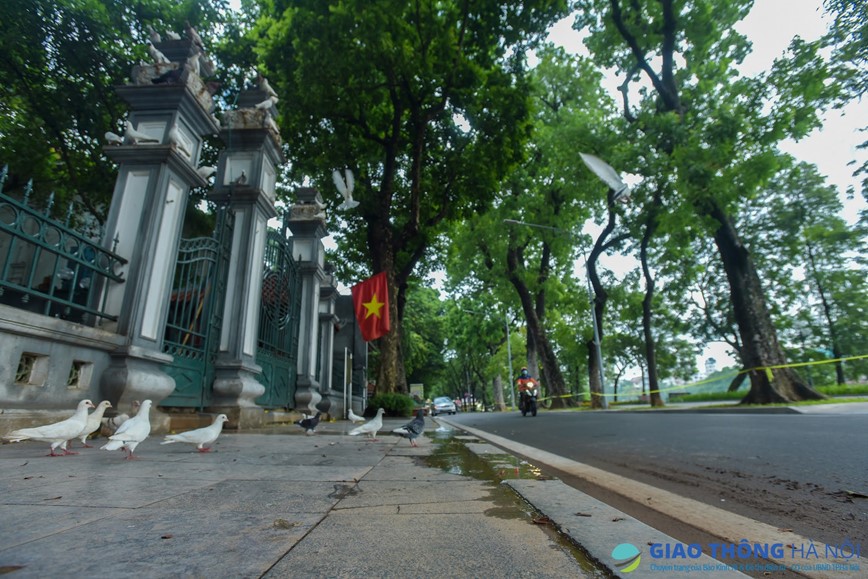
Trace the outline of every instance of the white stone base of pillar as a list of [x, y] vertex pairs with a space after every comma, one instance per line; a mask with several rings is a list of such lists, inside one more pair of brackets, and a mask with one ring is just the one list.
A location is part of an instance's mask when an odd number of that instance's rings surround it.
[[175, 390], [175, 380], [162, 370], [162, 366], [172, 360], [171, 356], [132, 346], [123, 352], [115, 354], [109, 367], [102, 373], [100, 385], [101, 394], [112, 403], [115, 408], [129, 408], [133, 401], [151, 400], [152, 406], [150, 414], [151, 434], [168, 432], [170, 427], [170, 417], [157, 409], [158, 405]]

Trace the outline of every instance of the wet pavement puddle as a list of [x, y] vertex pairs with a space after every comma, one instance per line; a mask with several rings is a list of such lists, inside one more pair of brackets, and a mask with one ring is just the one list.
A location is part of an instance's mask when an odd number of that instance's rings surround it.
[[434, 443], [435, 449], [430, 456], [420, 458], [425, 465], [440, 469], [450, 474], [465, 476], [490, 483], [491, 493], [496, 506], [483, 512], [487, 516], [514, 520], [525, 519], [529, 524], [541, 529], [553, 543], [552, 547], [569, 553], [579, 564], [586, 577], [597, 578], [612, 577], [608, 571], [596, 565], [580, 547], [559, 531], [549, 519], [520, 497], [510, 487], [501, 484], [504, 480], [519, 479], [531, 479], [538, 480], [546, 478], [538, 467], [519, 458], [503, 452], [499, 449], [461, 431], [442, 427], [424, 435]]

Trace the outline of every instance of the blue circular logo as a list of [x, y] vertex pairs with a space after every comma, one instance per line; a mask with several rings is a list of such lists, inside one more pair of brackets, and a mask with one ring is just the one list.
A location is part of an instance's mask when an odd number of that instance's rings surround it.
[[641, 561], [641, 551], [634, 545], [627, 543], [623, 543], [616, 546], [611, 553], [616, 562], [615, 566], [619, 568], [620, 572], [629, 573], [635, 570], [639, 565]]

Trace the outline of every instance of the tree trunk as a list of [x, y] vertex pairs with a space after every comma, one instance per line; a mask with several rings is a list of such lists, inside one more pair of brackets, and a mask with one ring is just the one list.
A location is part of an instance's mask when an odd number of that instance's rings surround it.
[[553, 397], [552, 407], [565, 407], [571, 404], [570, 398], [565, 396], [566, 392], [565, 383], [557, 361], [556, 355], [548, 339], [541, 321], [537, 316], [534, 301], [528, 289], [516, 273], [519, 267], [519, 250], [510, 247], [507, 252], [507, 269], [509, 280], [517, 291], [527, 323], [528, 333], [532, 335], [542, 369], [542, 380], [546, 387], [549, 395]]
[[492, 380], [492, 385], [496, 412], [497, 411], [503, 412], [507, 410], [507, 406], [504, 400], [503, 383], [502, 376], [498, 373]]
[[777, 368], [786, 364], [786, 359], [778, 340], [765, 299], [760, 280], [748, 251], [741, 242], [735, 229], [724, 210], [713, 200], [709, 200], [709, 207], [706, 214], [716, 220], [719, 225], [713, 235], [730, 285], [733, 308], [743, 348], [743, 360], [751, 382], [751, 388], [741, 403], [761, 404], [820, 399], [826, 398], [803, 382], [791, 368]]
[[526, 366], [530, 375], [533, 376], [540, 376], [539, 357], [535, 341], [531, 332], [528, 332], [526, 338]]
[[832, 318], [831, 308], [826, 293], [825, 287], [822, 283], [818, 274], [815, 262], [814, 254], [812, 246], [808, 244], [807, 248], [812, 273], [820, 298], [824, 316], [831, 342], [833, 356], [837, 361], [835, 363], [836, 379], [837, 385], [844, 385], [846, 381], [843, 368], [843, 363], [841, 360], [842, 354], [837, 336], [835, 325]]
[[388, 291], [389, 297], [388, 303], [390, 324], [390, 331], [377, 341], [379, 352], [376, 389], [377, 393], [400, 392], [408, 393], [401, 348], [401, 322], [403, 315], [403, 305], [406, 299], [405, 293], [399, 289], [405, 286], [405, 280], [397, 279], [394, 263], [394, 253], [391, 231], [386, 223], [376, 221], [368, 224], [368, 244], [373, 260], [373, 275], [382, 271], [387, 272]]
[[592, 339], [586, 342], [586, 346], [588, 351], [588, 359], [587, 363], [589, 382], [589, 390], [591, 394], [591, 408], [603, 408], [602, 397], [602, 387], [600, 370], [595, 341]]
[[663, 204], [659, 188], [654, 194], [651, 206], [648, 209], [648, 215], [640, 246], [640, 261], [646, 287], [642, 305], [642, 322], [645, 347], [645, 357], [648, 370], [650, 401], [650, 407], [663, 407], [664, 403], [660, 394], [656, 363], [656, 344], [652, 329], [652, 306], [655, 289], [655, 282], [648, 266], [648, 247], [657, 225], [657, 210]]

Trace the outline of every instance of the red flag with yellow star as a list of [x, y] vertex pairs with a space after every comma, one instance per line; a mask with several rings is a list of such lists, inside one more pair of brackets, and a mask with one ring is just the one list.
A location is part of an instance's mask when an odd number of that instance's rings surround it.
[[351, 288], [356, 318], [364, 341], [371, 341], [379, 338], [390, 331], [389, 309], [388, 302], [388, 290], [386, 272], [380, 272]]

